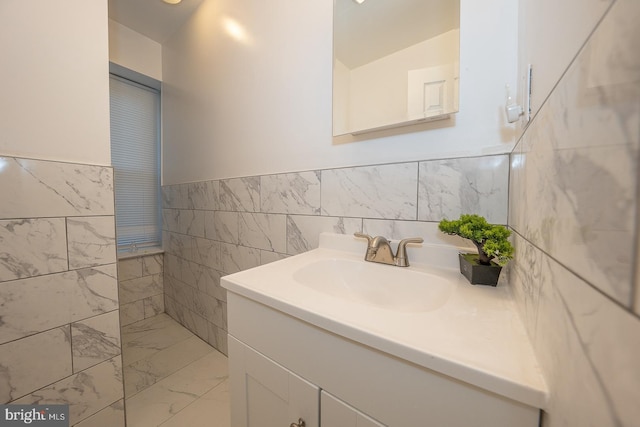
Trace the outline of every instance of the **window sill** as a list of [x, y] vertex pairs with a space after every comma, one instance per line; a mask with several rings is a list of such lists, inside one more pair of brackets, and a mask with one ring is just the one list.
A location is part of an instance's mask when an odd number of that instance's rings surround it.
[[135, 252], [126, 252], [118, 253], [117, 258], [119, 261], [128, 259], [141, 257], [164, 253], [164, 249], [160, 247], [153, 247], [151, 248], [147, 248], [139, 250]]

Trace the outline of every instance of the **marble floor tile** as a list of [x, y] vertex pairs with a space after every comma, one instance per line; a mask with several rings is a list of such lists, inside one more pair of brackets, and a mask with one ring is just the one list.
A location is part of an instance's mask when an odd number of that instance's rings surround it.
[[138, 361], [127, 366], [123, 369], [125, 376], [125, 396], [130, 397], [178, 370], [183, 366], [194, 361], [208, 353], [215, 350], [195, 335], [160, 351], [149, 357]]
[[137, 394], [127, 401], [127, 419], [129, 424], [136, 427], [157, 426], [179, 413], [183, 409], [212, 389], [216, 387], [228, 378], [226, 358], [218, 352], [212, 352], [176, 372]]
[[125, 427], [125, 418], [124, 399], [122, 399], [103, 409], [90, 417], [87, 418], [74, 426], [75, 427]]
[[[127, 427], [166, 426], [179, 426], [184, 427], [213, 426], [230, 427], [230, 416], [228, 386], [228, 365], [226, 356], [210, 348], [209, 352], [190, 361], [178, 352], [173, 353], [174, 360], [181, 361], [177, 366], [175, 371], [132, 396], [126, 398]], [[161, 343], [163, 335], [181, 336], [178, 330], [182, 329], [187, 333], [188, 337], [169, 347], [180, 350], [187, 355], [194, 352], [182, 343], [196, 337], [164, 313], [132, 324], [123, 328], [123, 356], [125, 360], [133, 356], [127, 353], [132, 350], [139, 351], [141, 344], [148, 345], [148, 354], [137, 361], [143, 364], [150, 360], [157, 361], [159, 357], [168, 348], [152, 350], [152, 345]]]
[[230, 427], [230, 411], [228, 385], [228, 380], [225, 381], [191, 404], [161, 425], [163, 427], [181, 427], [185, 426], [196, 427]]
[[123, 343], [123, 364], [127, 366], [152, 355], [173, 345], [180, 343], [193, 335], [190, 331], [180, 325], [169, 325], [165, 328], [158, 330], [135, 339], [130, 339]]
[[159, 331], [167, 330], [166, 328], [176, 327], [177, 322], [168, 315], [166, 314], [162, 314], [133, 323], [122, 327], [121, 336], [124, 344], [130, 341], [139, 339], [145, 335]]

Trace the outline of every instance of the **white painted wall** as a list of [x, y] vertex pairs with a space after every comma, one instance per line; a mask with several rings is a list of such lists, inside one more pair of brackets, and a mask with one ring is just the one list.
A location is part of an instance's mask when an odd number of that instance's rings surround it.
[[[526, 85], [527, 65], [531, 64], [533, 68], [531, 106], [532, 116], [534, 116], [579, 50], [614, 0], [520, 0], [519, 9], [519, 36], [518, 85], [517, 100], [522, 106], [526, 101]], [[520, 122], [519, 133], [525, 123], [524, 119]]]
[[350, 70], [343, 63], [336, 59], [333, 65], [333, 133], [342, 134], [342, 129], [349, 129], [349, 123], [350, 119], [349, 115], [350, 105]]
[[[503, 112], [505, 83], [515, 85], [517, 72], [517, 2], [509, 0], [461, 0], [460, 112], [451, 120], [391, 131], [354, 137], [332, 138], [331, 76], [332, 72], [332, 2], [324, 0], [299, 1], [291, 0], [205, 0], [192, 19], [163, 46], [164, 158], [164, 184], [313, 169], [416, 160], [474, 154], [509, 152], [513, 146], [516, 128], [506, 123]], [[224, 31], [225, 19], [233, 19], [247, 31], [245, 41], [238, 41]]]
[[459, 30], [455, 29], [447, 32], [379, 59], [368, 64], [353, 69], [350, 73], [350, 104], [349, 125], [346, 129], [358, 130], [377, 127], [392, 123], [397, 123], [407, 119], [409, 115], [407, 106], [408, 102], [408, 77], [407, 70], [415, 70], [450, 64], [453, 72], [453, 68], [459, 57]]
[[107, 1], [66, 0], [64, 5], [48, 0], [1, 0], [0, 5], [0, 81], [2, 85], [0, 100], [0, 155], [64, 161], [110, 166], [109, 119]]
[[109, 20], [109, 60], [117, 64], [160, 81], [162, 81], [162, 46], [155, 41], [113, 20]]

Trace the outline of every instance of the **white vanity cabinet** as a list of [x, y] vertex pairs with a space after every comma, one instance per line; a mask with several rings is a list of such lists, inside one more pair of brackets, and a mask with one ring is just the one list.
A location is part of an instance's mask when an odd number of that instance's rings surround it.
[[414, 426], [481, 427], [539, 427], [539, 409], [458, 380], [391, 355], [380, 349], [365, 345], [305, 321], [272, 307], [233, 292], [228, 292], [230, 388], [231, 396], [231, 422], [234, 427], [288, 427], [300, 418], [304, 420], [306, 427], [395, 427]]
[[303, 420], [305, 427], [329, 426], [334, 427], [386, 427], [312, 384], [270, 359], [232, 337], [229, 337], [230, 370], [232, 403], [232, 425], [240, 427], [288, 427]]
[[230, 378], [230, 392], [232, 397], [231, 414], [232, 426], [237, 427], [287, 427], [301, 419], [305, 421], [305, 427], [319, 427], [319, 408], [320, 388], [308, 382], [234, 338], [229, 336], [228, 348], [230, 356], [229, 360]]
[[352, 407], [341, 401], [325, 391], [321, 391], [321, 418], [323, 426], [340, 427], [387, 427], [376, 421]]

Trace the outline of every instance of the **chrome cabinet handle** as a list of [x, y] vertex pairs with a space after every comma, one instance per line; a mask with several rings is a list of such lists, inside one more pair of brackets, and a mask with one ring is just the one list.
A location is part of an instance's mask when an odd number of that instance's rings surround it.
[[301, 418], [300, 417], [297, 423], [291, 423], [290, 427], [305, 427], [306, 425], [305, 421]]

